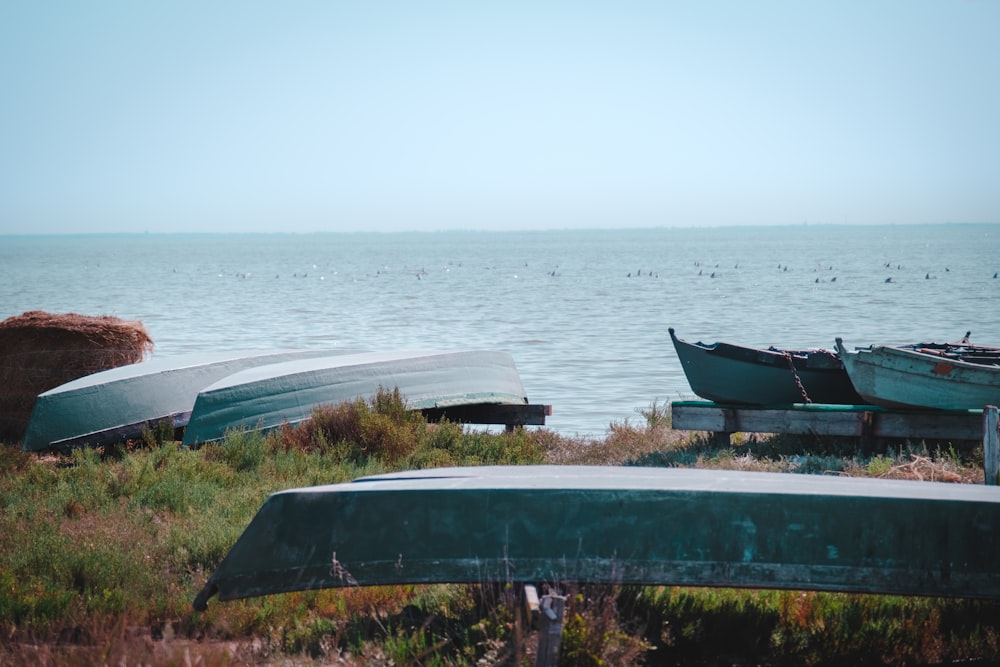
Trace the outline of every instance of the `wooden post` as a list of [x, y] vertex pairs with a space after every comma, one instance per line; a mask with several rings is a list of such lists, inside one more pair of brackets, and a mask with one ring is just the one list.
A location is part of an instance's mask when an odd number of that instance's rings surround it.
[[875, 414], [871, 411], [865, 411], [861, 414], [860, 427], [861, 432], [859, 440], [860, 448], [863, 454], [869, 456], [873, 454], [876, 448], [874, 432], [875, 432]]
[[731, 446], [732, 441], [730, 432], [720, 431], [710, 432], [710, 442], [713, 447], [722, 448]]
[[738, 426], [739, 419], [737, 411], [731, 408], [722, 408], [723, 429], [715, 431], [711, 433], [711, 442], [713, 446], [721, 448], [731, 446], [732, 439], [731, 438], [732, 433], [741, 431]]
[[548, 594], [542, 597], [535, 663], [536, 667], [554, 667], [558, 665], [566, 597], [552, 594]]
[[998, 408], [994, 406], [986, 406], [983, 411], [983, 440], [985, 485], [999, 485], [998, 474], [1000, 472], [1000, 432], [998, 432]]
[[527, 583], [524, 587], [524, 609], [528, 627], [533, 628], [537, 628], [538, 620], [540, 613], [540, 603], [536, 586]]

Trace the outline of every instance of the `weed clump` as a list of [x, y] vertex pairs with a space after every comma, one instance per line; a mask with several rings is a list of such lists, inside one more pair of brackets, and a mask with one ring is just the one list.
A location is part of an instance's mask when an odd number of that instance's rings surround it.
[[321, 406], [315, 409], [310, 419], [296, 426], [285, 425], [281, 430], [280, 441], [286, 451], [292, 449], [307, 453], [317, 452], [334, 456], [341, 460], [357, 463], [370, 459], [376, 459], [387, 464], [396, 463], [415, 450], [427, 425], [420, 413], [408, 409], [405, 400], [397, 388], [390, 390], [380, 388], [375, 396], [369, 400], [362, 398], [334, 405]]
[[295, 426], [285, 425], [273, 443], [273, 449], [322, 454], [343, 463], [362, 466], [374, 463], [388, 468], [417, 469], [452, 466], [537, 464], [544, 461], [544, 449], [532, 433], [523, 429], [500, 433], [470, 430], [460, 424], [446, 421], [430, 425], [418, 411], [410, 410], [398, 389], [390, 390], [380, 389], [374, 397], [316, 408], [310, 419]]
[[598, 667], [608, 665], [626, 665], [641, 664], [652, 646], [642, 635], [642, 628], [636, 622], [626, 623], [619, 610], [619, 591], [617, 587], [597, 586], [574, 587], [567, 597], [560, 659], [565, 663], [585, 667]]

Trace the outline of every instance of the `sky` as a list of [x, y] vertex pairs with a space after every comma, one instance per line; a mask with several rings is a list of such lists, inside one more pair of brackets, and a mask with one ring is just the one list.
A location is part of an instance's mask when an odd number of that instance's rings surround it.
[[188, 0], [4, 0], [0, 5], [0, 234], [158, 232], [255, 232], [495, 230], [755, 225], [1000, 222], [1000, 0], [693, 1], [455, 2]]

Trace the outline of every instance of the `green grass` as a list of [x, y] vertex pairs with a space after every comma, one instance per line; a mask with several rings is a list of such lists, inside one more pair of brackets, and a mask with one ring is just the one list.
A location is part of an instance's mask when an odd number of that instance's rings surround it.
[[[399, 393], [384, 391], [372, 398], [318, 409], [310, 422], [269, 433], [232, 432], [220, 443], [196, 449], [181, 448], [168, 428], [150, 430], [139, 442], [106, 450], [76, 450], [70, 457], [36, 456], [5, 446], [0, 461], [0, 664], [182, 664], [196, 658], [206, 665], [342, 659], [345, 664], [531, 664], [533, 634], [520, 613], [519, 592], [500, 585], [376, 587], [303, 592], [211, 604], [206, 612], [194, 613], [191, 601], [270, 493], [287, 488], [341, 482], [373, 473], [438, 466], [555, 463], [684, 466], [981, 482], [981, 454], [901, 443], [877, 455], [861, 455], [844, 443], [744, 437], [734, 446], [717, 447], [709, 439], [671, 431], [668, 410], [656, 404], [640, 412], [646, 423], [615, 422], [604, 440], [573, 440], [542, 429], [493, 434], [450, 423], [430, 424], [407, 409]], [[1000, 604], [994, 602], [778, 591], [580, 586], [568, 590], [562, 653], [564, 664], [832, 664], [923, 664], [1000, 657]]]

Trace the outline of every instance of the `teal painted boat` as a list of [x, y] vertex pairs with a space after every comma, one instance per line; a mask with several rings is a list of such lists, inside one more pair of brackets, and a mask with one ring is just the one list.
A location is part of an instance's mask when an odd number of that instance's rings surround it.
[[838, 336], [836, 344], [848, 374], [858, 393], [869, 403], [887, 407], [923, 409], [958, 410], [981, 409], [988, 405], [1000, 405], [1000, 348], [959, 344], [926, 344], [899, 346], [879, 345], [848, 351]]
[[249, 369], [229, 376], [199, 392], [182, 444], [190, 446], [221, 439], [229, 429], [266, 430], [307, 420], [317, 407], [375, 395], [380, 388], [389, 389], [398, 388], [410, 409], [441, 408], [485, 404], [527, 404], [525, 391], [511, 354], [489, 350], [449, 352], [432, 351], [367, 353], [294, 361]]
[[313, 356], [329, 356], [335, 351], [327, 350], [302, 350], [206, 353], [157, 358], [92, 374], [48, 390], [38, 396], [22, 444], [23, 449], [33, 451], [51, 448], [63, 449], [110, 444], [140, 437], [144, 428], [168, 419], [176, 429], [186, 426], [199, 391], [223, 377], [253, 366]]
[[718, 342], [710, 344], [688, 342], [677, 337], [673, 328], [669, 328], [669, 333], [682, 368], [693, 392], [706, 400], [726, 404], [770, 406], [800, 403], [839, 404], [853, 405], [863, 403], [853, 386], [838, 355], [831, 350], [791, 350], [775, 348], [759, 349]]
[[987, 486], [735, 471], [626, 467], [522, 466], [432, 469], [368, 477], [350, 483], [286, 490], [269, 497], [198, 594], [193, 606], [203, 610], [214, 595], [223, 600], [334, 587], [434, 583], [527, 582], [591, 582], [823, 590], [945, 596], [1000, 597], [1000, 493]]

